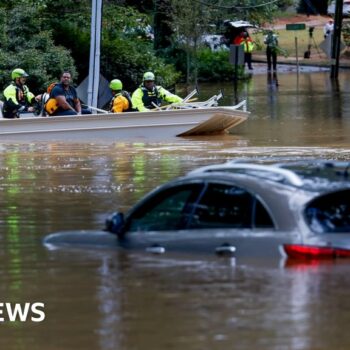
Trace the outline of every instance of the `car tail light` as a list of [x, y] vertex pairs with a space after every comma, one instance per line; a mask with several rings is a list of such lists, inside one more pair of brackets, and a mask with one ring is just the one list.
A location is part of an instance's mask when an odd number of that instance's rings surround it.
[[319, 246], [292, 244], [284, 244], [283, 247], [285, 252], [289, 258], [304, 259], [323, 259], [346, 258], [350, 258], [350, 249], [339, 248], [326, 246]]

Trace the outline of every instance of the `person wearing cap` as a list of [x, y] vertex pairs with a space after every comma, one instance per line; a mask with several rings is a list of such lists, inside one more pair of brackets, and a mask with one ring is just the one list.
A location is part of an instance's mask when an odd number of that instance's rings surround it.
[[3, 117], [12, 119], [13, 118], [19, 118], [20, 113], [34, 112], [34, 108], [33, 105], [37, 100], [33, 93], [30, 92], [26, 84], [26, 80], [28, 75], [22, 68], [17, 68], [12, 71], [11, 76], [12, 81], [10, 85], [6, 87], [3, 93], [5, 101], [3, 107]]
[[118, 79], [114, 79], [110, 82], [109, 86], [112, 92], [113, 97], [112, 97], [109, 108], [109, 112], [114, 113], [128, 112], [133, 110], [132, 107], [132, 103], [131, 98], [128, 92], [123, 90], [123, 86], [121, 81]]
[[271, 72], [271, 65], [274, 71], [278, 70], [277, 69], [277, 61], [278, 41], [278, 37], [272, 30], [268, 30], [268, 31], [264, 39], [264, 43], [266, 44], [266, 50], [267, 66], [268, 66], [267, 70]]
[[332, 34], [333, 34], [334, 30], [334, 23], [333, 19], [329, 19], [327, 23], [325, 24], [323, 29], [324, 33], [324, 37], [325, 39]]
[[146, 72], [143, 76], [143, 81], [141, 85], [136, 89], [132, 95], [132, 100], [133, 108], [141, 112], [149, 111], [161, 105], [162, 101], [165, 101], [169, 103], [180, 103], [184, 100], [182, 98], [176, 95], [171, 93], [162, 87], [155, 85], [155, 75], [151, 72]]

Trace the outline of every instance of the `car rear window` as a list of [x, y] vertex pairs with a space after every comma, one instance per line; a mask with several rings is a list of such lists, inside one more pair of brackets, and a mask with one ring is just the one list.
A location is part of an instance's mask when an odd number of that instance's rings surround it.
[[305, 210], [306, 221], [312, 230], [317, 233], [329, 233], [350, 232], [350, 190], [342, 190], [318, 197], [309, 203]]
[[241, 188], [235, 186], [223, 184], [210, 183], [205, 192], [198, 202], [194, 205], [193, 215], [189, 224], [189, 228], [274, 228], [272, 220], [263, 205], [253, 196], [248, 192]]

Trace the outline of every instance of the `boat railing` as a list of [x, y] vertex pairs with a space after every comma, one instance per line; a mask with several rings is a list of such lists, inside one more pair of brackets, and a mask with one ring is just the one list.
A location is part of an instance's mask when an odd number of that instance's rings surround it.
[[[159, 108], [159, 110], [164, 110], [193, 109], [214, 107], [218, 106], [216, 96], [214, 96], [207, 101], [199, 102], [175, 103], [162, 107]], [[233, 106], [230, 106], [231, 109], [236, 110], [240, 110], [240, 109], [245, 112], [247, 112], [247, 102], [248, 101], [244, 100], [239, 103]], [[221, 98], [220, 95], [219, 98]]]
[[186, 103], [187, 102], [196, 94], [198, 94], [198, 92], [197, 88], [195, 89], [191, 92], [183, 99], [182, 103]]
[[169, 110], [186, 109], [201, 108], [216, 107], [218, 104], [218, 102], [223, 96], [221, 92], [217, 95], [212, 96], [212, 97], [205, 101], [197, 102], [190, 101], [190, 99], [196, 92], [196, 90], [195, 90], [185, 98], [182, 102], [178, 103], [173, 103], [165, 106], [159, 107], [158, 106], [158, 110]]

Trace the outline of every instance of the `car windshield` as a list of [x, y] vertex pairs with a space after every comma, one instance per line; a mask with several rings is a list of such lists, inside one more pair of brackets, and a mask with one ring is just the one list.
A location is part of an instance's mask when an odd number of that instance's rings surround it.
[[305, 212], [306, 220], [313, 232], [320, 233], [350, 232], [350, 190], [343, 190], [316, 198], [306, 207]]

